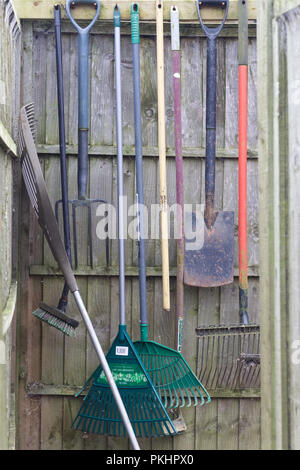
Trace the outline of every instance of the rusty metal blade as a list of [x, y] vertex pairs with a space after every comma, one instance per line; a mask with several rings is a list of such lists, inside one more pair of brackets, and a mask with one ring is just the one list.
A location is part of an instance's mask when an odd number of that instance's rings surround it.
[[[184, 283], [188, 285], [202, 287], [215, 287], [233, 283], [234, 234], [234, 212], [225, 211], [216, 213], [215, 222], [209, 230], [204, 222], [202, 225], [204, 234], [202, 247], [196, 250], [190, 249], [189, 241], [186, 239], [185, 246], [184, 269]], [[193, 212], [192, 216], [194, 220], [196, 216]], [[195, 226], [200, 226], [200, 223]]]

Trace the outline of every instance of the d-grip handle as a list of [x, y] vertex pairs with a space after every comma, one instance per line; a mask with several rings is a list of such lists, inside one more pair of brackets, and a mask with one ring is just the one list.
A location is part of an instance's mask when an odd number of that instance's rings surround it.
[[[208, 38], [216, 38], [221, 31], [225, 23], [228, 14], [229, 4], [229, 0], [196, 0], [197, 11], [200, 23], [205, 33]], [[201, 9], [205, 7], [218, 7], [225, 10], [223, 19], [220, 25], [216, 27], [209, 27], [204, 24], [201, 14]]]
[[[75, 28], [78, 32], [78, 106], [78, 197], [83, 200], [87, 198], [88, 170], [88, 138], [89, 116], [89, 33], [99, 16], [100, 10], [100, 0], [67, 0], [66, 6], [66, 10], [70, 20]], [[94, 17], [87, 27], [81, 28], [72, 16], [70, 10], [72, 5], [96, 5], [96, 12]]]
[[[99, 16], [100, 12], [100, 0], [67, 0], [66, 5], [66, 10], [70, 20], [80, 35], [81, 32], [89, 32], [94, 25]], [[77, 5], [88, 5], [95, 6], [96, 8], [96, 12], [94, 17], [87, 27], [83, 28], [79, 26], [75, 19], [73, 17], [71, 13], [71, 8]]]
[[[66, 6], [66, 10], [70, 20], [77, 31], [79, 35], [79, 80], [79, 94], [78, 98], [79, 102], [79, 112], [78, 121], [79, 129], [88, 129], [88, 100], [89, 96], [88, 87], [88, 82], [89, 78], [88, 73], [89, 34], [89, 33], [99, 16], [100, 10], [100, 0], [67, 0]], [[83, 28], [79, 26], [72, 16], [70, 9], [73, 4], [96, 5], [97, 9], [94, 17], [87, 27]]]

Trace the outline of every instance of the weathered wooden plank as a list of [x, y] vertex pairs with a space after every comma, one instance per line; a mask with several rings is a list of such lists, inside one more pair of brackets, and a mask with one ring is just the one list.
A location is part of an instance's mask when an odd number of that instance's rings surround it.
[[141, 92], [142, 122], [142, 128], [143, 146], [157, 146], [157, 88], [156, 65], [156, 51], [155, 44], [152, 38], [141, 38], [140, 51], [140, 68], [141, 78], [140, 82]]
[[[96, 266], [93, 270], [88, 266], [80, 266], [75, 272], [75, 276], [101, 276], [99, 277], [108, 276], [118, 276], [119, 271], [117, 266], [112, 266], [107, 269], [106, 266]], [[54, 266], [49, 263], [49, 265], [38, 265], [32, 264], [30, 267], [30, 274], [33, 276], [57, 276], [61, 275], [58, 267]], [[147, 266], [146, 271], [147, 277], [161, 277], [161, 266]], [[138, 268], [135, 266], [126, 266], [125, 275], [129, 277], [134, 277], [138, 276]], [[257, 266], [248, 267], [248, 275], [255, 278], [259, 276], [258, 268]], [[176, 267], [170, 267], [170, 276], [175, 278], [177, 272]], [[234, 271], [234, 276], [238, 277], [239, 273], [237, 267]]]
[[262, 277], [260, 283], [261, 296], [260, 301], [261, 321], [262, 325], [261, 340], [262, 360], [261, 364], [262, 372], [261, 376], [262, 382], [262, 398], [261, 402], [262, 412], [261, 422], [262, 436], [262, 449], [271, 449], [274, 444], [274, 417], [271, 412], [272, 404], [270, 393], [272, 382], [270, 363], [272, 363], [271, 352], [269, 345], [272, 328], [270, 313], [272, 309], [273, 280], [270, 276], [270, 266], [271, 258], [270, 244], [273, 240], [274, 233], [273, 220], [271, 216], [269, 195], [268, 191], [273, 191], [274, 177], [272, 168], [274, 151], [273, 146], [274, 141], [273, 130], [273, 99], [274, 95], [273, 76], [273, 65], [272, 56], [273, 52], [272, 35], [272, 29], [273, 1], [265, 1], [258, 4], [260, 22], [257, 29], [259, 47], [257, 51], [258, 57], [258, 116], [260, 132], [258, 143], [259, 151], [262, 156], [259, 160], [259, 193], [260, 213], [259, 217], [260, 235], [260, 253], [264, 255], [260, 257], [260, 265], [262, 272]]
[[217, 450], [217, 445], [218, 431], [217, 426], [218, 400], [214, 399], [209, 405], [201, 407], [197, 407], [196, 412], [195, 437], [195, 449], [199, 450]]
[[[186, 21], [180, 23], [180, 33], [182, 37], [205, 37], [205, 34], [200, 26], [199, 21]], [[91, 35], [105, 35], [109, 34], [112, 35], [114, 29], [112, 20], [103, 20], [96, 23], [91, 32]], [[238, 35], [238, 27], [237, 23], [225, 23], [225, 24], [219, 36], [220, 38], [237, 37]], [[54, 30], [53, 23], [49, 20], [35, 20], [33, 23], [34, 32], [46, 31], [53, 32]], [[140, 35], [144, 37], [147, 36], [155, 36], [156, 32], [156, 26], [154, 22], [140, 22]], [[121, 27], [121, 32], [122, 36], [131, 36], [131, 24], [122, 18]], [[62, 33], [74, 34], [74, 29], [70, 21], [65, 19], [66, 20], [62, 20]], [[250, 39], [256, 36], [256, 22], [250, 20], [249, 23], [249, 31], [248, 33]], [[164, 28], [164, 36], [170, 36], [170, 23], [165, 21]], [[87, 20], [83, 22], [87, 24]]]
[[188, 147], [203, 147], [203, 130], [204, 108], [203, 83], [205, 79], [203, 73], [205, 68], [203, 61], [203, 49], [204, 39], [199, 39], [195, 40], [190, 38], [183, 38], [181, 41], [182, 56], [181, 54], [181, 94], [184, 99], [182, 99], [182, 126], [183, 146]]
[[[70, 36], [69, 57], [69, 72], [70, 76], [69, 87], [65, 91], [64, 95], [67, 102], [69, 103], [68, 108], [69, 112], [66, 118], [66, 136], [68, 136], [67, 144], [72, 145], [76, 145], [78, 141], [78, 39], [75, 34]], [[77, 155], [77, 148], [74, 152], [75, 155]]]
[[[55, 3], [65, 3], [62, 1], [54, 1], [50, 2], [46, 0], [41, 0], [37, 3], [32, 0], [14, 0], [15, 9], [17, 14], [20, 19], [43, 19], [52, 18], [53, 12], [53, 7]], [[164, 19], [168, 21], [170, 13], [170, 7], [175, 4], [180, 10], [180, 16], [181, 20], [197, 20], [197, 12], [193, 0], [164, 0]], [[140, 15], [141, 20], [155, 20], [155, 6], [151, 0], [143, 0]], [[115, 3], [111, 0], [103, 0], [100, 19], [113, 19], [113, 10]], [[204, 19], [213, 21], [222, 19], [222, 12], [212, 8], [208, 8], [203, 14]], [[127, 0], [120, 0], [119, 4], [122, 18], [127, 20], [130, 19], [130, 7], [131, 3]], [[89, 19], [93, 17], [94, 13], [93, 11], [78, 7], [74, 13], [74, 18], [79, 19]], [[236, 21], [238, 18], [238, 0], [231, 0], [231, 6], [229, 11], [228, 20]], [[249, 0], [249, 19], [256, 19], [256, 0]], [[62, 16], [66, 17], [65, 11]]]
[[[68, 397], [73, 396], [81, 390], [81, 386], [60, 385], [56, 385], [46, 384], [39, 382], [35, 382], [27, 385], [26, 389], [26, 393], [30, 396], [61, 396]], [[235, 391], [225, 390], [219, 390], [210, 391], [211, 398], [232, 398], [251, 399], [260, 397], [260, 390], [256, 389], [249, 389], [247, 390], [239, 390]], [[87, 391], [83, 391], [82, 396], [86, 395]], [[216, 400], [213, 401], [216, 403]], [[201, 408], [203, 410], [205, 409]]]
[[[89, 154], [98, 157], [103, 157], [105, 156], [110, 157], [116, 155], [117, 150], [115, 146], [107, 145], [103, 146], [99, 145], [89, 146]], [[203, 147], [189, 147], [185, 146], [183, 149], [183, 158], [205, 158], [205, 151]], [[238, 159], [238, 150], [233, 148], [221, 148], [216, 150], [216, 159]], [[59, 149], [58, 145], [37, 144], [38, 154], [42, 157], [46, 154], [48, 155], [53, 154], [59, 154]], [[143, 146], [143, 157], [158, 157], [158, 148], [153, 146]], [[131, 145], [126, 145], [123, 149], [124, 157], [129, 156], [131, 157], [135, 155], [135, 148]], [[66, 149], [67, 155], [77, 155], [77, 146], [73, 145], [67, 145]], [[248, 148], [248, 159], [252, 159], [256, 160], [258, 156], [257, 150]], [[172, 147], [167, 149], [166, 153], [167, 157], [175, 157], [175, 149]]]
[[63, 443], [62, 440], [62, 423], [63, 399], [55, 397], [44, 397], [42, 401], [41, 412], [41, 420], [42, 424], [41, 431], [40, 450], [62, 450]]
[[238, 442], [239, 420], [239, 400], [233, 399], [218, 399], [218, 426], [217, 449], [220, 450], [238, 450]]
[[[33, 57], [34, 79], [37, 86], [34, 87], [34, 96], [33, 96], [35, 108], [38, 112], [39, 118], [36, 122], [37, 130], [37, 142], [42, 143], [46, 142], [46, 100], [47, 78], [47, 60], [44, 59], [47, 57], [47, 34], [43, 33], [35, 33], [34, 38]], [[51, 141], [56, 143], [56, 140]], [[55, 80], [51, 79], [54, 83]]]
[[261, 445], [260, 444], [261, 441], [260, 436], [260, 401], [256, 399], [247, 399], [245, 400], [240, 400], [239, 432], [239, 450], [260, 450]]
[[79, 399], [75, 399], [71, 397], [68, 397], [63, 399], [63, 419], [62, 442], [62, 450], [84, 450], [84, 447], [86, 439], [84, 439], [82, 433], [79, 432], [71, 428], [72, 423], [78, 413], [81, 402]]
[[[91, 108], [90, 117], [90, 144], [113, 145], [114, 111], [115, 98], [113, 86], [114, 82], [114, 60], [113, 37], [108, 37], [92, 36], [92, 41], [90, 46], [92, 53], [90, 64], [91, 71], [90, 76], [91, 83], [90, 88], [91, 100], [90, 104]], [[101, 49], [101, 54], [98, 53]]]
[[[54, 77], [56, 77], [56, 67], [55, 44], [55, 40], [54, 35], [47, 35], [46, 40], [46, 76], [42, 77], [45, 79], [40, 81], [42, 88], [39, 92], [43, 95], [45, 94], [45, 99], [46, 101], [44, 106], [45, 116], [45, 122], [43, 122], [45, 142], [48, 144], [53, 144], [58, 142], [58, 122], [57, 99], [57, 83]], [[45, 61], [45, 58], [41, 60]]]
[[[41, 293], [41, 285], [40, 280], [34, 281], [29, 278], [29, 266], [33, 259], [43, 260], [32, 255], [34, 242], [38, 240], [33, 222], [33, 215], [30, 209], [30, 203], [24, 186], [22, 186], [20, 202], [20, 230], [23, 235], [20, 239], [19, 249], [22, 254], [22, 261], [19, 271], [19, 289], [23, 294], [18, 301], [18, 315], [17, 332], [19, 336], [18, 349], [18, 369], [19, 381], [16, 385], [17, 405], [17, 410], [19, 421], [17, 447], [21, 449], [38, 449], [40, 444], [40, 400], [33, 400], [25, 395], [26, 381], [33, 382], [40, 379], [40, 356], [41, 352], [40, 345], [41, 326], [39, 322], [34, 320], [31, 312], [38, 304]], [[22, 82], [22, 99], [26, 102], [32, 101], [33, 93], [33, 82], [32, 78], [33, 68], [32, 58], [33, 50], [33, 38], [32, 25], [28, 24], [23, 27], [23, 72], [27, 80]], [[31, 226], [31, 232], [28, 231]]]

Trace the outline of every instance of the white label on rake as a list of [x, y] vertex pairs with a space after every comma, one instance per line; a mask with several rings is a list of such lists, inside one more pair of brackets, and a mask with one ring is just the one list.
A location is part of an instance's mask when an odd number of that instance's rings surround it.
[[116, 348], [116, 355], [123, 356], [128, 356], [128, 347], [124, 347], [118, 346]]

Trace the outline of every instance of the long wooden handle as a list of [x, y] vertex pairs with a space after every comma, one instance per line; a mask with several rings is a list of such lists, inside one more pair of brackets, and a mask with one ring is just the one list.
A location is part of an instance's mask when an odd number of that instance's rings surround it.
[[166, 148], [165, 135], [165, 103], [164, 80], [164, 49], [163, 26], [163, 0], [156, 0], [156, 24], [157, 46], [157, 78], [158, 100], [158, 142], [159, 158], [160, 180], [160, 203], [161, 225], [161, 239], [162, 261], [163, 300], [163, 308], [166, 310], [170, 310], [170, 295], [169, 272], [169, 259], [168, 236], [168, 215], [167, 192]]

